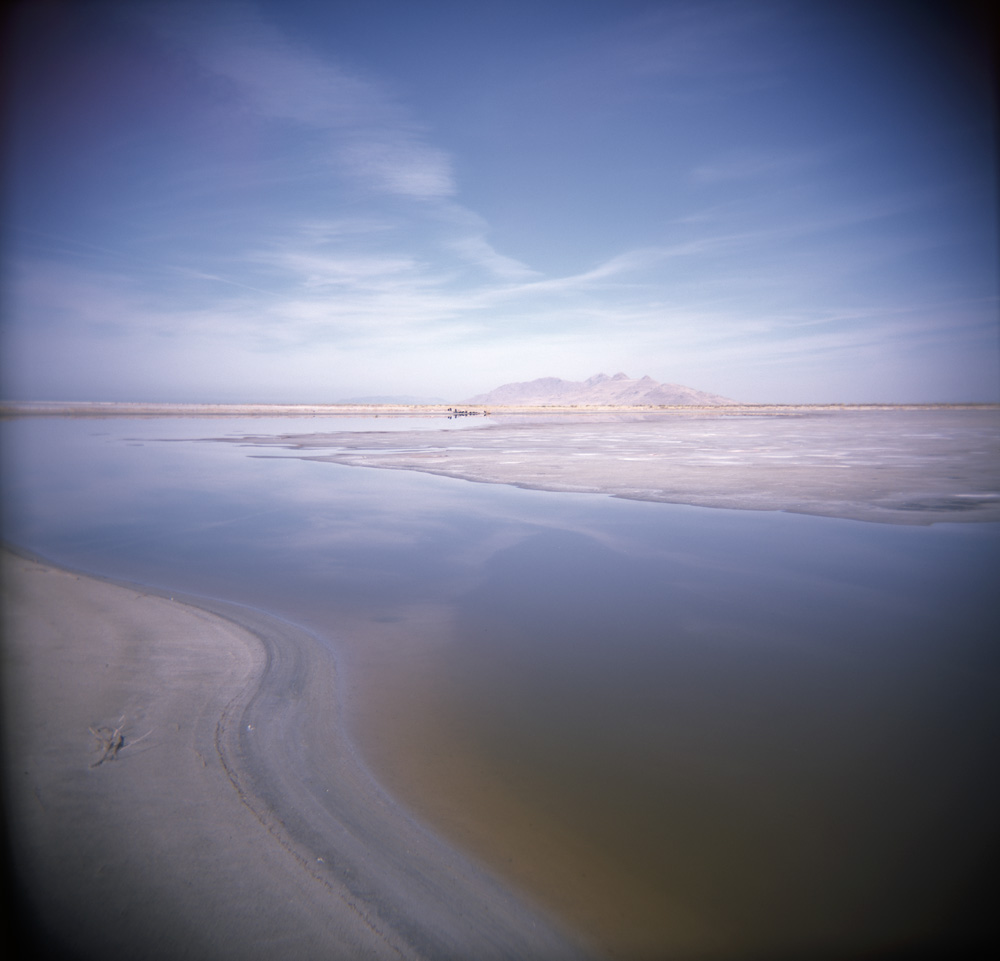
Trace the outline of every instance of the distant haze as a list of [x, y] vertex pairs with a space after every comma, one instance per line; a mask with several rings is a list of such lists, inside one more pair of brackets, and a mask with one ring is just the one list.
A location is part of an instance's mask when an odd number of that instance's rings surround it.
[[7, 94], [2, 159], [0, 396], [24, 400], [324, 403], [359, 397], [465, 398], [488, 386], [558, 374], [579, 382], [600, 370], [646, 371], [652, 379], [757, 403], [1000, 401], [994, 5], [923, 0], [785, 2], [781, 0], [506, 0], [502, 3], [276, 0], [223, 3], [48, 0], [10, 5], [3, 54]]
[[448, 402], [445, 398], [414, 395], [366, 395], [339, 399], [333, 403], [346, 404], [378, 404], [401, 405], [440, 405]]
[[611, 376], [601, 373], [581, 382], [573, 382], [551, 377], [541, 378], [530, 382], [506, 384], [488, 393], [474, 396], [467, 403], [481, 405], [532, 405], [713, 405], [737, 403], [730, 399], [677, 384], [660, 384], [647, 375], [639, 379], [632, 379], [622, 372]]

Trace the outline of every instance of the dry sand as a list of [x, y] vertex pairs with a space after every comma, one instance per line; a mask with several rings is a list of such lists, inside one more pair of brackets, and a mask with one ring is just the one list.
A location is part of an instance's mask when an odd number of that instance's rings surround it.
[[376, 783], [343, 733], [332, 655], [310, 635], [261, 613], [198, 598], [197, 607], [149, 590], [89, 578], [4, 552], [3, 738], [6, 821], [23, 936], [36, 939], [26, 956], [141, 959], [540, 958], [583, 957], [584, 949], [475, 864], [408, 816]]
[[815, 408], [689, 410], [657, 413], [515, 415], [481, 428], [447, 432], [417, 431], [249, 436], [239, 442], [261, 447], [286, 447], [306, 458], [357, 466], [412, 470], [476, 481], [555, 491], [604, 493], [625, 498], [729, 509], [774, 510], [896, 524], [1000, 521], [1000, 409], [995, 407], [956, 408], [837, 409]]

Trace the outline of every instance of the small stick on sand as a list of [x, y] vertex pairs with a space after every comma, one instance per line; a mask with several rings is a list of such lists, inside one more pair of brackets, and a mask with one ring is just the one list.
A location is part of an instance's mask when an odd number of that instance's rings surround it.
[[99, 758], [89, 766], [94, 767], [100, 766], [104, 761], [117, 759], [118, 753], [125, 745], [124, 730], [125, 715], [121, 715], [115, 728], [103, 727], [97, 728], [89, 727], [90, 732], [99, 740], [102, 752]]
[[102, 727], [95, 730], [92, 726], [89, 731], [99, 740], [102, 751], [101, 756], [89, 766], [97, 767], [107, 760], [115, 760], [119, 751], [124, 745], [123, 727], [124, 715], [119, 720], [117, 728]]
[[[100, 757], [89, 766], [97, 767], [107, 760], [116, 760], [119, 752], [125, 745], [124, 730], [125, 715], [118, 720], [118, 726], [113, 729], [106, 727], [101, 727], [95, 730], [92, 726], [88, 729], [99, 740], [102, 753]], [[152, 733], [152, 729], [140, 737], [129, 742], [130, 746], [138, 744]]]

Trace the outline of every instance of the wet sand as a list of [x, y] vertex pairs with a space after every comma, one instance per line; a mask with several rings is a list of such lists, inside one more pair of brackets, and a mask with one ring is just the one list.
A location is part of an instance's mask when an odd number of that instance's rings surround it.
[[311, 635], [251, 609], [109, 583], [4, 552], [3, 740], [6, 817], [12, 865], [31, 957], [90, 958], [430, 958], [583, 957], [587, 952], [490, 875], [419, 823], [378, 786], [343, 732], [333, 658]]
[[552, 491], [605, 493], [624, 498], [728, 509], [782, 511], [903, 525], [1000, 521], [1000, 410], [996, 408], [913, 408], [883, 409], [806, 408], [683, 410], [656, 413], [495, 415], [500, 422], [443, 436], [443, 432], [421, 431], [247, 436], [238, 442], [254, 446], [289, 448], [305, 458], [356, 466], [412, 470], [476, 481]]

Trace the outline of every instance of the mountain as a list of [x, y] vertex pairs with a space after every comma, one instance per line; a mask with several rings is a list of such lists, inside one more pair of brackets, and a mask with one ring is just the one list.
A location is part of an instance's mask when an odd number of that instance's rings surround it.
[[737, 402], [718, 395], [711, 394], [680, 385], [659, 383], [647, 376], [634, 380], [622, 372], [611, 377], [602, 373], [581, 382], [567, 381], [549, 376], [528, 382], [506, 384], [491, 391], [468, 399], [465, 403], [480, 406], [606, 405], [611, 406], [666, 406], [687, 405], [700, 406], [733, 404]]

